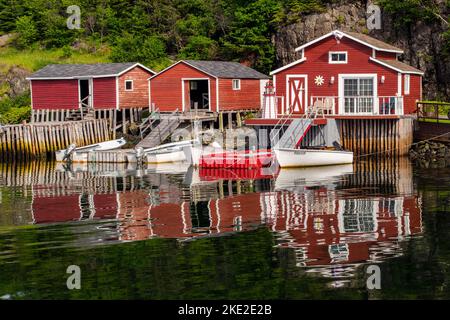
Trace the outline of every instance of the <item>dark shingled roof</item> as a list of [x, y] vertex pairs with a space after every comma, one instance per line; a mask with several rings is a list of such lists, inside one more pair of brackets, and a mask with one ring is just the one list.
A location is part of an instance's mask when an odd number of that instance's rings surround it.
[[346, 34], [361, 41], [369, 44], [380, 49], [394, 51], [403, 51], [402, 49], [398, 48], [387, 43], [372, 37], [365, 34], [347, 31], [343, 31], [342, 33]]
[[50, 64], [29, 76], [28, 79], [57, 78], [65, 78], [69, 79], [85, 77], [99, 77], [113, 75], [117, 75], [131, 67], [137, 64], [134, 62], [130, 62], [126, 63], [109, 63], [87, 64]]
[[257, 71], [253, 69], [236, 62], [218, 61], [212, 61], [190, 60], [183, 60], [188, 64], [210, 75], [220, 78], [226, 78], [249, 79], [270, 79], [270, 77]]
[[401, 70], [402, 72], [409, 73], [407, 72], [416, 73], [423, 73], [423, 71], [404, 63], [396, 60], [392, 60], [378, 59], [380, 61], [392, 67]]

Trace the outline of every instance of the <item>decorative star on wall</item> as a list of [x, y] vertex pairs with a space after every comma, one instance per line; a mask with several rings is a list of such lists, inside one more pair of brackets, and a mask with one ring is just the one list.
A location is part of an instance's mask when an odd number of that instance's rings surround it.
[[320, 75], [318, 76], [316, 76], [315, 79], [315, 84], [318, 86], [322, 86], [324, 83], [324, 77]]

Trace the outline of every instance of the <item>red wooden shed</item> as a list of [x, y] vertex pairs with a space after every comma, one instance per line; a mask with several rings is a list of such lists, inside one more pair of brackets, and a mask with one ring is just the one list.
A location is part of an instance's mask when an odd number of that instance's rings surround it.
[[363, 116], [400, 115], [413, 113], [415, 109], [415, 102], [422, 98], [422, 80], [423, 72], [398, 60], [403, 50], [371, 37], [364, 34], [336, 30], [303, 45], [295, 49], [300, 53], [300, 59], [271, 72], [277, 97], [277, 107], [278, 115], [287, 114], [303, 114], [307, 109], [315, 106], [323, 109], [328, 114], [336, 116]]
[[201, 110], [214, 112], [225, 111], [257, 110], [261, 109], [263, 91], [269, 77], [255, 70], [236, 62], [212, 61], [183, 60], [176, 63], [150, 78], [151, 104], [163, 112], [180, 111]]
[[64, 109], [77, 109], [82, 107], [88, 107], [96, 109], [107, 109], [141, 108], [149, 106], [149, 92], [147, 78], [155, 74], [155, 72], [139, 63], [107, 63], [103, 64], [56, 64], [48, 65], [27, 78], [30, 82], [32, 109], [49, 109], [53, 110]]

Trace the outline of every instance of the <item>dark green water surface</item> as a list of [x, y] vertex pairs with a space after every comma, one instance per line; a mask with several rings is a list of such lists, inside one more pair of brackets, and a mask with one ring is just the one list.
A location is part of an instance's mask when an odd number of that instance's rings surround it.
[[[310, 169], [253, 171], [195, 170], [178, 165], [169, 165], [139, 169], [108, 165], [76, 165], [65, 167], [52, 163], [32, 163], [24, 165], [0, 165], [0, 299], [395, 299], [450, 298], [450, 168], [421, 169], [413, 166], [407, 159], [361, 162], [351, 166]], [[66, 272], [69, 265], [78, 265], [81, 271], [81, 290], [69, 290], [65, 282], [69, 276]], [[380, 266], [381, 290], [369, 290], [366, 285], [368, 277], [367, 268], [372, 265]]]

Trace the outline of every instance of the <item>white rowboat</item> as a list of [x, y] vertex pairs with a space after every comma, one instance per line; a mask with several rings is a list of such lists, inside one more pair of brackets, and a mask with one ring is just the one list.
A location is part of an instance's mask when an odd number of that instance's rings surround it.
[[294, 167], [306, 167], [321, 166], [345, 164], [349, 164], [353, 163], [353, 152], [332, 150], [299, 149], [274, 149], [279, 166], [283, 168]]
[[92, 151], [106, 151], [118, 149], [122, 147], [122, 146], [126, 144], [126, 140], [123, 138], [119, 138], [121, 139], [112, 140], [99, 143], [81, 147], [75, 148], [74, 149], [74, 145], [69, 146], [69, 148], [61, 150], [55, 152], [56, 161], [60, 162], [64, 161], [75, 153], [79, 154], [80, 153], [86, 153]]

